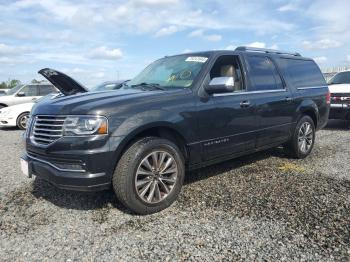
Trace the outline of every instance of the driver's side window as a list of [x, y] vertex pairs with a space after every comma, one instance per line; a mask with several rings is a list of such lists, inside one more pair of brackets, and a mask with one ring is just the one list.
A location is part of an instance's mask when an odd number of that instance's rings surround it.
[[218, 58], [214, 64], [210, 72], [210, 80], [211, 80], [216, 77], [233, 77], [234, 79], [234, 92], [240, 92], [245, 90], [243, 81], [242, 72], [238, 56], [230, 55], [223, 55]]

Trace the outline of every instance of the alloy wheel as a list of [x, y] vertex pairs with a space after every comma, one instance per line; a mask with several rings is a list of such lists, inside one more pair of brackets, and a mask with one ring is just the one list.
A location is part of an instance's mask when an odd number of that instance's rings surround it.
[[299, 130], [298, 137], [298, 144], [299, 150], [303, 153], [307, 153], [310, 149], [312, 147], [313, 141], [313, 135], [314, 137], [313, 129], [310, 123], [308, 122], [304, 122], [301, 126]]
[[151, 204], [158, 203], [164, 200], [173, 190], [176, 183], [179, 170], [176, 162], [173, 156], [171, 156], [168, 152], [164, 151], [154, 151], [143, 158], [140, 164], [137, 169], [135, 179], [135, 187], [137, 194], [141, 200], [147, 203]]

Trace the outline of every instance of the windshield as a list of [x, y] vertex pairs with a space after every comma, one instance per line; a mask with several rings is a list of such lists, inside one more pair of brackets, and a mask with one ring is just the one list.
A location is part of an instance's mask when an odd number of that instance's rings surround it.
[[348, 72], [342, 72], [337, 74], [332, 78], [330, 79], [329, 84], [350, 84], [350, 71]]
[[7, 95], [12, 95], [16, 93], [22, 86], [23, 88], [23, 85], [18, 85], [14, 87], [9, 90], [6, 94]]
[[166, 57], [158, 60], [154, 62], [148, 66], [138, 75], [133, 79], [127, 83], [127, 87], [133, 87], [151, 85], [155, 86], [155, 85], [163, 87], [166, 89], [175, 88], [187, 88], [191, 86], [194, 80], [201, 70], [208, 57], [203, 56], [178, 55], [180, 56]]

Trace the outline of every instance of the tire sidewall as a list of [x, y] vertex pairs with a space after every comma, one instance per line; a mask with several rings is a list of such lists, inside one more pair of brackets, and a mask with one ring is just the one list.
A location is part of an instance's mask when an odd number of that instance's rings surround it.
[[27, 116], [30, 114], [28, 113], [23, 113], [19, 115], [16, 122], [17, 123], [17, 127], [22, 130], [23, 130], [27, 129], [25, 128], [20, 124], [21, 122], [21, 118], [25, 117], [23, 116]]
[[[128, 190], [130, 190], [127, 195], [128, 201], [130, 203], [134, 206], [136, 211], [144, 210], [145, 212], [140, 213], [152, 213], [157, 212], [168, 207], [176, 200], [181, 190], [183, 184], [184, 178], [185, 173], [184, 162], [182, 155], [179, 150], [177, 146], [168, 140], [155, 138], [151, 140], [147, 143], [142, 144], [137, 150], [135, 155], [130, 163], [128, 169], [128, 173], [126, 179], [126, 185]], [[173, 156], [178, 168], [178, 174], [176, 183], [171, 193], [162, 201], [158, 203], [148, 203], [143, 201], [137, 194], [135, 184], [135, 180], [136, 172], [142, 160], [148, 155], [154, 151], [159, 151], [157, 150], [161, 150], [165, 151]]]
[[[315, 130], [315, 126], [313, 121], [311, 117], [307, 116], [303, 116], [298, 122], [298, 123], [295, 130], [293, 141], [293, 145], [297, 154], [298, 158], [304, 158], [308, 156], [312, 151], [314, 146], [316, 134]], [[303, 123], [306, 123], [304, 122], [308, 122], [311, 126], [313, 133], [312, 144], [309, 150], [305, 153], [300, 150], [298, 142], [299, 131]]]

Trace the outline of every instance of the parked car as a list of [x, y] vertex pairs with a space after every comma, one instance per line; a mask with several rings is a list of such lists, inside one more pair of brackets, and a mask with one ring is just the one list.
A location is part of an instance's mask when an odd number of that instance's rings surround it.
[[331, 94], [331, 106], [329, 118], [332, 119], [337, 119], [350, 120], [350, 71], [343, 72], [337, 73], [334, 77], [330, 79], [328, 83]]
[[96, 86], [89, 90], [94, 92], [97, 91], [102, 91], [115, 90], [120, 89], [123, 85], [125, 83], [130, 80], [123, 80], [119, 81], [108, 81], [104, 82], [101, 84]]
[[4, 107], [20, 104], [24, 103], [33, 102], [42, 97], [51, 93], [56, 93], [59, 91], [51, 84], [27, 84], [25, 85], [19, 85], [9, 90], [4, 96], [0, 96], [0, 109]]
[[114, 92], [91, 92], [70, 77], [52, 69], [43, 69], [39, 72], [56, 86], [65, 96], [43, 101], [32, 110], [31, 120], [26, 133], [26, 151], [21, 159], [22, 172], [27, 176], [35, 175], [47, 180], [58, 187], [72, 190], [95, 191], [113, 187], [118, 199], [128, 208], [139, 214], [148, 214], [160, 211], [173, 203], [180, 193], [186, 170], [191, 170], [269, 148], [284, 145], [293, 157], [304, 158], [310, 154], [314, 145], [315, 132], [326, 125], [329, 113], [330, 93], [320, 70], [314, 61], [295, 53], [241, 47], [233, 51], [210, 51], [165, 57], [154, 62], [120, 89]]
[[30, 112], [32, 108], [35, 103], [23, 103], [25, 104], [13, 105], [15, 106], [4, 107], [0, 109], [0, 127], [17, 127], [23, 130], [25, 130], [27, 125], [27, 121], [29, 117]]

